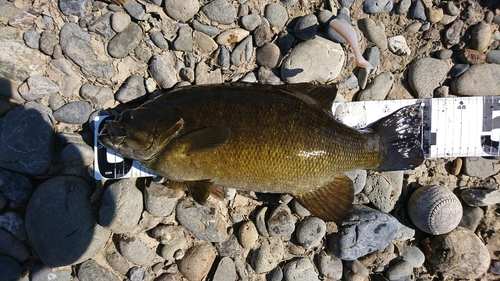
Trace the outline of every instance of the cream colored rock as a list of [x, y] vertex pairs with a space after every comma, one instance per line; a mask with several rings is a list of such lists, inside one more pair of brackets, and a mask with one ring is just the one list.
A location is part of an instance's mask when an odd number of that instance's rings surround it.
[[447, 189], [436, 185], [423, 187], [415, 191], [409, 199], [407, 207], [410, 218], [415, 225], [421, 230], [427, 233], [435, 235], [444, 234], [449, 232], [456, 228], [462, 217], [462, 206], [457, 196]]
[[233, 28], [235, 29], [230, 29], [223, 32], [217, 36], [216, 41], [218, 44], [223, 45], [229, 45], [237, 43], [241, 41], [245, 38], [250, 34], [250, 32], [244, 29], [240, 28]]
[[178, 264], [178, 268], [180, 273], [187, 279], [191, 281], [199, 281], [203, 279], [208, 273], [214, 262], [216, 255], [215, 248], [209, 243], [205, 243], [193, 247], [188, 250], [182, 260]]
[[239, 233], [239, 240], [241, 245], [246, 249], [252, 249], [255, 245], [255, 243], [258, 238], [258, 234], [257, 229], [255, 225], [252, 221], [246, 221], [240, 226]]

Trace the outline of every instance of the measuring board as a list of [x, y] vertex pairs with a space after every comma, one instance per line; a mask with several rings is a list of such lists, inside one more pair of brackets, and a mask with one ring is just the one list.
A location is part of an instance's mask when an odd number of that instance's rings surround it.
[[[363, 128], [405, 106], [416, 104], [421, 104], [422, 115], [421, 132], [422, 149], [426, 158], [468, 157], [479, 156], [500, 156], [500, 96], [481, 97], [464, 97], [371, 101], [334, 103], [332, 107], [333, 116], [338, 121], [355, 128]], [[127, 159], [98, 143], [97, 138], [98, 133], [104, 124], [113, 120], [115, 116], [97, 116], [94, 120], [94, 176], [97, 180], [139, 177], [153, 177], [158, 175], [143, 167], [136, 161]]]

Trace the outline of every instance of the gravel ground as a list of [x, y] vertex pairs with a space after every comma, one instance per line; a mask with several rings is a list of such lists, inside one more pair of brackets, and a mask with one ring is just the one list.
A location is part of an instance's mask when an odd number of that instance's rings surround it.
[[[0, 0], [0, 280], [424, 280], [498, 280], [500, 276], [500, 167], [498, 159], [474, 158], [429, 159], [413, 171], [377, 172], [360, 170], [349, 172], [357, 191], [353, 213], [345, 223], [337, 224], [314, 217], [290, 195], [264, 196], [227, 189], [223, 202], [210, 197], [206, 205], [199, 205], [183, 192], [167, 189], [149, 179], [132, 179], [102, 182], [93, 180], [93, 134], [89, 122], [96, 111], [137, 106], [156, 90], [183, 86], [239, 81], [271, 84], [313, 82], [338, 87], [338, 100], [372, 100], [464, 96], [500, 95], [500, 4], [495, 0], [400, 0], [338, 0], [323, 1], [217, 0], [202, 2], [195, 0], [137, 0], [101, 2], [90, 0]], [[361, 50], [375, 69], [369, 70], [356, 67], [352, 48], [328, 24], [333, 17], [351, 24], [358, 35]]]

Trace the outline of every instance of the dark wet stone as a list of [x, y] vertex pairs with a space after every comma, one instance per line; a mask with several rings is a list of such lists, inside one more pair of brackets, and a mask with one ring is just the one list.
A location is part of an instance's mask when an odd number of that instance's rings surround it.
[[[55, 137], [54, 130], [51, 119], [51, 110], [44, 106], [34, 102], [30, 102], [25, 105], [19, 106], [9, 111], [6, 116], [0, 119], [0, 166], [7, 169], [21, 173], [31, 175], [43, 175], [50, 168]], [[32, 140], [35, 135], [38, 141]]]
[[20, 280], [20, 278], [22, 274], [22, 269], [19, 263], [14, 259], [8, 256], [1, 255], [0, 258], [0, 269], [1, 275], [0, 280], [7, 280], [5, 281], [12, 280]]
[[11, 201], [10, 206], [11, 208], [15, 208], [21, 204], [27, 201], [31, 196], [34, 190], [34, 188], [28, 179], [24, 176], [20, 174], [6, 170], [0, 172], [0, 190], [5, 198]]
[[93, 204], [90, 200], [93, 190], [85, 180], [72, 176], [62, 176], [50, 179], [37, 187], [28, 205], [25, 217], [27, 234], [34, 249], [44, 264], [53, 267], [63, 266], [80, 263], [92, 257], [108, 240], [109, 232], [97, 224], [97, 215], [93, 210]]
[[19, 262], [25, 262], [30, 255], [30, 251], [28, 247], [23, 243], [15, 236], [6, 230], [0, 227], [0, 255], [5, 255], [9, 256], [13, 258]]
[[72, 273], [71, 269], [65, 268], [67, 269], [58, 268], [56, 271], [40, 262], [35, 265], [30, 274], [30, 281], [72, 281]]

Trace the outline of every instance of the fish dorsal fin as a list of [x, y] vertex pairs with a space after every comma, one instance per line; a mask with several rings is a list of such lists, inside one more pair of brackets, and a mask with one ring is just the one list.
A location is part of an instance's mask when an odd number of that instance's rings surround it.
[[187, 133], [178, 139], [187, 144], [186, 154], [193, 154], [203, 152], [205, 152], [219, 148], [226, 144], [229, 140], [231, 131], [228, 127], [220, 126], [210, 126], [212, 127], [207, 127]]
[[309, 103], [314, 104], [330, 112], [331, 110], [332, 104], [335, 99], [337, 93], [337, 89], [335, 85], [316, 85], [308, 83], [302, 83], [296, 84], [286, 85], [286, 91], [287, 91]]
[[344, 174], [335, 174], [333, 177], [331, 182], [323, 186], [301, 194], [293, 194], [303, 206], [309, 210], [314, 215], [326, 221], [331, 221], [340, 222], [347, 217], [352, 206], [354, 198], [354, 190], [352, 180]]
[[186, 185], [188, 190], [190, 194], [197, 203], [201, 204], [205, 204], [211, 192], [212, 184], [213, 183], [209, 180], [202, 180], [198, 181], [186, 181]]

